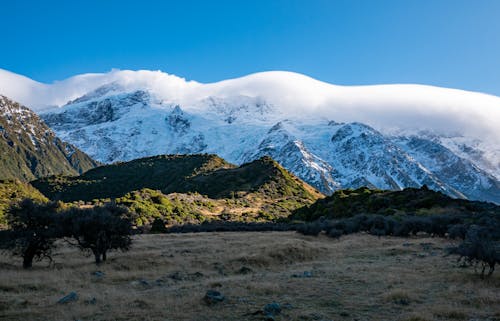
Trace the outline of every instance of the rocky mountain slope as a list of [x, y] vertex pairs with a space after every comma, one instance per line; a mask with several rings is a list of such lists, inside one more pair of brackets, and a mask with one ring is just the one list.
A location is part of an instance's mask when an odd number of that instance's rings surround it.
[[[235, 164], [242, 164], [269, 155], [294, 174], [326, 194], [338, 189], [365, 186], [394, 190], [425, 185], [454, 197], [500, 202], [500, 98], [472, 92], [418, 85], [390, 85], [355, 87], [334, 86], [298, 74], [283, 72], [270, 72], [209, 84], [202, 84], [159, 72], [139, 71], [114, 71], [107, 74], [80, 75], [52, 85], [41, 84], [22, 78], [34, 91], [41, 92], [38, 107], [42, 117], [63, 139], [71, 142], [99, 161], [108, 163], [161, 154], [214, 153]], [[26, 100], [34, 99], [30, 94], [18, 93]], [[9, 74], [15, 83], [18, 76]], [[58, 107], [47, 109], [51, 104]]]
[[40, 117], [30, 110], [4, 96], [0, 96], [0, 179], [20, 179], [26, 181], [45, 176], [57, 174], [78, 174], [96, 166], [98, 163], [72, 145], [62, 141], [55, 134], [43, 121]]

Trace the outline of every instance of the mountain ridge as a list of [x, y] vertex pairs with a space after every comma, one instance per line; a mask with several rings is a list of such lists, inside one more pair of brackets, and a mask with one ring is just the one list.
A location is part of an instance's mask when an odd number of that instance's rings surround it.
[[2, 165], [0, 169], [0, 179], [19, 179], [27, 181], [40, 177], [56, 174], [75, 174], [83, 172], [99, 164], [74, 146], [59, 139], [40, 117], [26, 107], [19, 104], [0, 94], [0, 161]]

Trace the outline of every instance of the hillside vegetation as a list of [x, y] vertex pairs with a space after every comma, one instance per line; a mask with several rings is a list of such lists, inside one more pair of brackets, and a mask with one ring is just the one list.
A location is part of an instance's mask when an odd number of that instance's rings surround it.
[[288, 217], [293, 210], [312, 203], [323, 195], [285, 170], [271, 158], [265, 157], [247, 164], [237, 167], [214, 155], [168, 155], [158, 156], [104, 166], [93, 169], [80, 176], [54, 176], [33, 181], [33, 185], [50, 199], [68, 202], [79, 202], [97, 204], [113, 200], [118, 204], [127, 206], [136, 216], [137, 225], [151, 224], [155, 219], [163, 219], [166, 224], [189, 223], [198, 223], [208, 220], [218, 219], [233, 221], [265, 221]]
[[425, 186], [421, 188], [409, 188], [399, 191], [386, 191], [373, 189], [369, 189], [365, 187], [353, 190], [340, 190], [331, 195], [319, 200], [313, 204], [296, 210], [291, 217], [308, 221], [313, 221], [320, 218], [331, 219], [337, 219], [350, 217], [360, 214], [372, 214], [402, 216], [403, 215], [433, 215], [437, 214], [466, 215], [466, 216], [481, 213], [500, 214], [500, 206], [490, 203], [452, 198], [442, 193], [430, 190]]
[[9, 206], [26, 198], [29, 198], [37, 201], [44, 202], [49, 200], [36, 189], [29, 184], [22, 182], [18, 180], [0, 180], [0, 228], [5, 227], [6, 223], [5, 218], [5, 213]]
[[27, 181], [53, 174], [76, 175], [92, 168], [99, 164], [74, 146], [60, 140], [38, 115], [27, 108], [0, 95], [0, 179], [18, 179]]
[[235, 167], [217, 156], [206, 154], [202, 155], [164, 155], [138, 159], [127, 162], [119, 162], [114, 164], [102, 166], [90, 170], [79, 176], [52, 176], [37, 180], [31, 183], [50, 199], [56, 199], [68, 202], [81, 200], [88, 201], [96, 199], [121, 197], [127, 193], [145, 188], [160, 190], [165, 193], [176, 192], [185, 189], [185, 181], [194, 176], [218, 169]]

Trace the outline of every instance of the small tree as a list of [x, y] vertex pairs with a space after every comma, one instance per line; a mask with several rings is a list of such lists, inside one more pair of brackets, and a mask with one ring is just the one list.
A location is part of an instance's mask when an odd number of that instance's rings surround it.
[[34, 260], [40, 260], [47, 258], [51, 261], [51, 252], [54, 247], [54, 243], [57, 238], [62, 236], [62, 231], [60, 221], [60, 217], [57, 213], [60, 204], [54, 202], [46, 203], [37, 203], [30, 199], [26, 199], [18, 203], [11, 206], [7, 213], [7, 221], [10, 229], [2, 232], [2, 237], [0, 237], [0, 247], [5, 250], [9, 251], [15, 256], [19, 256], [23, 258], [23, 268], [31, 268]]
[[114, 204], [108, 204], [108, 205], [85, 209], [76, 208], [70, 209], [66, 217], [67, 224], [65, 224], [67, 228], [66, 234], [74, 238], [78, 247], [84, 251], [88, 250], [92, 252], [95, 258], [95, 263], [99, 264], [107, 259], [107, 252], [114, 249], [118, 249], [125, 251], [129, 249], [131, 244], [132, 225], [128, 216], [128, 209]]
[[485, 268], [489, 266], [488, 276], [492, 274], [495, 268], [495, 265], [500, 263], [500, 242], [498, 238], [498, 234], [500, 232], [489, 227], [485, 227], [473, 225], [467, 231], [464, 241], [459, 245], [448, 249], [448, 254], [452, 254], [460, 256], [458, 260], [464, 259], [466, 263], [476, 266], [482, 263], [481, 278], [484, 278]]

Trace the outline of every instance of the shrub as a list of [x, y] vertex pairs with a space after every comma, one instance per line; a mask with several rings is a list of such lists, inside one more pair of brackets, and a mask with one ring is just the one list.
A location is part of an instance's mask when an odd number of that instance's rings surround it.
[[106, 255], [109, 250], [119, 249], [125, 251], [129, 249], [131, 242], [132, 227], [128, 210], [124, 207], [118, 206], [114, 204], [106, 204], [108, 205], [85, 209], [73, 208], [67, 213], [65, 218], [67, 223], [65, 225], [67, 228], [65, 234], [77, 240], [75, 245], [84, 251], [91, 251], [94, 255], [96, 265], [106, 260]]
[[210, 232], [246, 232], [253, 231], [251, 232], [266, 231], [286, 231], [297, 230], [298, 226], [295, 224], [282, 223], [264, 222], [246, 222], [224, 221], [206, 221], [201, 224], [193, 224], [175, 225], [166, 229], [166, 233], [187, 233]]
[[463, 258], [468, 263], [475, 266], [479, 263], [482, 263], [481, 278], [485, 277], [484, 276], [486, 266], [489, 266], [488, 276], [492, 274], [497, 263], [500, 263], [500, 240], [494, 236], [499, 232], [489, 227], [483, 227], [476, 225], [472, 225], [468, 230], [464, 241], [459, 246], [450, 248], [447, 250], [448, 254], [459, 255], [459, 261]]
[[165, 221], [160, 218], [156, 218], [151, 225], [150, 233], [165, 233], [167, 229], [166, 229], [165, 225]]
[[317, 236], [320, 234], [323, 229], [322, 225], [320, 222], [316, 221], [317, 222], [307, 223], [303, 224], [297, 228], [297, 232], [298, 232], [304, 235]]
[[468, 225], [464, 224], [457, 224], [449, 226], [447, 231], [448, 235], [449, 238], [454, 239], [465, 239], [467, 233], [468, 227]]
[[33, 260], [40, 260], [47, 258], [51, 261], [51, 252], [54, 247], [54, 243], [57, 238], [62, 236], [61, 224], [59, 222], [60, 217], [56, 214], [59, 204], [54, 202], [46, 203], [37, 203], [30, 199], [25, 199], [18, 204], [11, 207], [7, 213], [7, 220], [10, 227], [9, 231], [3, 231], [0, 240], [0, 247], [15, 256], [19, 256], [23, 258], [23, 268], [32, 268]]
[[334, 228], [331, 228], [327, 233], [328, 236], [334, 238], [338, 238], [344, 234], [344, 232], [345, 231]]

